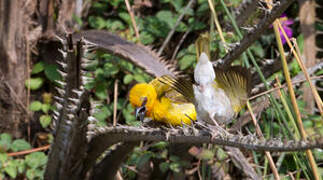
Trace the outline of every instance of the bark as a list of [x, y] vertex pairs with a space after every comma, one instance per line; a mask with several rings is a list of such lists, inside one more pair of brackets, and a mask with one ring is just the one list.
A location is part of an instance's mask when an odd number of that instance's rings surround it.
[[[300, 24], [302, 33], [304, 36], [304, 44], [303, 55], [304, 57], [302, 58], [306, 68], [311, 67], [315, 65], [316, 63], [316, 55], [315, 34], [315, 1], [313, 0], [299, 0], [300, 8], [299, 16], [300, 18]], [[312, 114], [314, 111], [314, 98], [311, 90], [307, 83], [303, 87], [303, 99], [306, 103], [305, 109], [308, 113]]]
[[27, 12], [28, 2], [16, 0], [0, 0], [0, 57], [1, 61], [0, 72], [0, 115], [0, 132], [7, 132], [12, 134], [16, 137], [20, 137], [22, 135], [20, 129], [27, 118], [26, 107], [26, 95], [25, 82], [27, 74], [26, 62], [29, 52], [27, 52], [27, 45], [26, 36], [28, 29], [28, 10]]

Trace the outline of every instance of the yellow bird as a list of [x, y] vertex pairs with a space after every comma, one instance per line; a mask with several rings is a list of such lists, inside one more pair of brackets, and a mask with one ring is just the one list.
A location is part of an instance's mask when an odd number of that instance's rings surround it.
[[203, 34], [197, 39], [196, 44], [197, 58], [199, 59], [194, 71], [194, 76], [195, 84], [184, 79], [176, 79], [165, 77], [160, 81], [167, 84], [180, 93], [190, 102], [192, 102], [195, 106], [197, 114], [197, 120], [200, 121], [216, 125], [230, 122], [245, 105], [250, 91], [249, 85], [250, 81], [250, 74], [247, 69], [239, 66], [234, 66], [224, 70], [217, 68], [214, 69], [212, 64], [209, 59], [210, 55], [209, 44], [209, 34]]
[[185, 124], [190, 125], [192, 120], [196, 120], [196, 115], [195, 108], [193, 104], [188, 102], [181, 94], [177, 92], [173, 89], [167, 84], [160, 82], [165, 78], [174, 79], [169, 76], [162, 76], [164, 77], [157, 78], [153, 80], [149, 83], [139, 83], [134, 86], [130, 91], [129, 96], [129, 100], [132, 105], [136, 108], [136, 117], [139, 117], [140, 120], [143, 121], [144, 117], [148, 117], [152, 118], [152, 120], [175, 126]]

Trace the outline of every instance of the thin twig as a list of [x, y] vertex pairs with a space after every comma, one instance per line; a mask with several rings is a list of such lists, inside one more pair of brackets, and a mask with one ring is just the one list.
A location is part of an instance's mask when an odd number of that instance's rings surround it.
[[135, 17], [129, 2], [128, 0], [125, 0], [126, 5], [128, 12], [130, 15], [132, 24], [135, 31], [136, 37], [138, 41], [139, 42], [140, 42], [140, 38], [139, 31], [136, 24]]
[[[286, 40], [287, 43], [292, 51], [292, 52], [295, 57], [295, 58], [303, 72], [305, 76], [307, 81], [309, 84], [313, 95], [317, 105], [321, 114], [322, 117], [323, 115], [323, 108], [322, 101], [315, 87], [311, 81], [310, 82], [310, 77], [304, 64], [304, 60], [301, 59], [301, 55], [300, 52], [296, 39], [293, 38], [292, 40], [294, 44], [294, 46], [292, 45], [287, 35], [280, 22], [281, 21], [277, 21], [277, 23]], [[296, 50], [296, 52], [294, 48], [294, 47], [295, 45]]]
[[49, 149], [50, 145], [45, 145], [47, 146], [43, 146], [41, 147], [28, 150], [20, 151], [18, 152], [8, 153], [7, 156], [17, 156], [27, 154], [34, 152], [36, 152], [41, 151]]
[[[264, 95], [274, 91], [278, 90], [282, 88], [284, 88], [288, 85], [285, 84], [279, 87], [275, 87], [266, 91], [263, 92], [255, 95], [249, 98], [249, 100], [252, 100], [256, 98]], [[298, 80], [292, 81], [293, 86], [295, 84], [297, 84], [308, 80], [304, 79], [302, 80]], [[314, 80], [323, 78], [323, 75], [319, 75], [321, 76], [316, 76], [310, 77], [310, 80]]]
[[176, 22], [174, 26], [170, 32], [168, 34], [165, 40], [160, 48], [161, 49], [159, 49], [157, 54], [160, 55], [163, 51], [173, 35], [174, 34], [177, 27], [180, 23], [188, 9], [189, 9], [195, 0], [190, 0], [188, 4], [186, 6], [183, 11], [180, 15], [176, 21]]
[[[275, 34], [278, 47], [279, 51], [281, 55], [281, 59], [283, 66], [283, 71], [285, 76], [286, 82], [288, 86], [288, 90], [290, 95], [294, 111], [296, 114], [296, 118], [301, 136], [304, 141], [307, 137], [307, 135], [304, 128], [300, 112], [297, 102], [294, 90], [292, 86], [290, 75], [288, 68], [288, 64], [287, 63], [286, 58], [284, 55], [284, 50], [281, 38], [280, 36], [279, 27], [280, 24], [279, 19], [276, 19], [273, 24]], [[318, 174], [316, 162], [315, 161], [311, 150], [306, 150], [306, 153], [314, 175], [315, 179], [320, 179]], [[269, 0], [266, 0], [268, 8], [271, 9], [271, 5], [269, 4], [273, 1]], [[284, 29], [280, 29], [283, 33], [284, 35]], [[289, 38], [286, 38], [287, 42], [289, 41]], [[291, 49], [293, 50], [292, 46]], [[296, 56], [294, 57], [297, 57], [297, 53]]]
[[[257, 134], [260, 138], [264, 139], [263, 135], [259, 126], [256, 119], [250, 104], [248, 100], [247, 103], [247, 107], [249, 111], [253, 122], [255, 127], [256, 127], [256, 132]], [[270, 153], [267, 151], [265, 151], [265, 154], [268, 160], [272, 171], [276, 180], [279, 180], [280, 179], [277, 169], [273, 160]]]
[[178, 51], [184, 41], [187, 36], [191, 31], [192, 27], [189, 27], [189, 28], [184, 34], [180, 40], [174, 51], [172, 56], [171, 61], [174, 61]]
[[[311, 90], [315, 100], [320, 112], [321, 116], [323, 116], [323, 107], [322, 100], [319, 95], [317, 90], [310, 79], [309, 72], [308, 74], [306, 67], [305, 69], [304, 61], [299, 58], [301, 57], [299, 47], [297, 43], [295, 38], [292, 39], [292, 40], [295, 46], [297, 54], [296, 59], [304, 74], [308, 83], [309, 83]], [[284, 35], [287, 33], [283, 32]]]
[[[296, 126], [295, 120], [287, 103], [285, 99], [285, 98], [280, 90], [279, 89], [278, 94], [279, 96], [286, 112], [293, 126], [296, 131], [296, 137], [299, 138], [300, 136], [298, 131], [297, 130], [297, 124]], [[278, 87], [281, 87], [281, 84], [278, 78], [278, 76], [275, 77]]]
[[[28, 125], [27, 130], [28, 138], [29, 143], [31, 139], [31, 130], [30, 123], [29, 112], [30, 96], [30, 85], [28, 85], [27, 90], [26, 104], [27, 112], [26, 120]], [[28, 41], [27, 40], [26, 47], [26, 60], [27, 66], [26, 64], [27, 74], [27, 79], [30, 80], [30, 45]]]
[[116, 79], [114, 85], [114, 102], [113, 117], [113, 126], [116, 126], [117, 122], [117, 111], [118, 95], [118, 79]]
[[208, 3], [214, 18], [215, 24], [221, 40], [225, 48], [225, 51], [228, 52], [228, 48], [227, 48], [225, 39], [224, 38], [221, 26], [218, 20], [217, 14], [214, 8], [214, 6], [212, 0], [208, 0]]

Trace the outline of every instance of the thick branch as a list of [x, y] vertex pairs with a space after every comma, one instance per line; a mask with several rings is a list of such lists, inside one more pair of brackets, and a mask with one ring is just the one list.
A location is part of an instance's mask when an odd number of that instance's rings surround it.
[[181, 132], [187, 134], [187, 129], [173, 129], [165, 130], [150, 128], [140, 127], [122, 126], [117, 127], [110, 127], [100, 128], [100, 129], [93, 138], [92, 141], [99, 141], [101, 144], [110, 139], [121, 142], [127, 142], [150, 141], [166, 141], [172, 143], [189, 143], [198, 144], [207, 143], [235, 147], [243, 149], [253, 150], [258, 151], [302, 151], [308, 149], [323, 148], [323, 138], [318, 138], [314, 141], [283, 141], [279, 139], [260, 140], [255, 137], [251, 135], [247, 136], [242, 136], [229, 134], [218, 134], [213, 137], [210, 133], [201, 130], [193, 129], [194, 134], [184, 135], [180, 135]]

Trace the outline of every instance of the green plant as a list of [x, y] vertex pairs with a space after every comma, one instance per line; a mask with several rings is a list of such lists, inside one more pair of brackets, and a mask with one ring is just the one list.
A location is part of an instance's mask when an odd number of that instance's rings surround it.
[[3, 179], [9, 177], [13, 179], [19, 176], [25, 175], [26, 178], [30, 180], [35, 179], [43, 179], [43, 175], [46, 163], [47, 163], [47, 156], [42, 152], [34, 152], [27, 155], [23, 157], [17, 156], [18, 157], [8, 155], [9, 152], [16, 152], [31, 149], [31, 145], [23, 139], [19, 139], [13, 140], [10, 134], [2, 133], [0, 136], [0, 178]]

